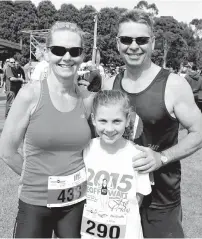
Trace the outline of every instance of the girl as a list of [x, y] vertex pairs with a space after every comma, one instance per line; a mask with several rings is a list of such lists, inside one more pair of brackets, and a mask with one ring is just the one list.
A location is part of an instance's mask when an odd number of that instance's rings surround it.
[[[94, 238], [98, 237], [109, 238], [143, 238], [139, 212], [139, 206], [144, 195], [148, 195], [151, 191], [151, 187], [148, 174], [140, 174], [132, 169], [132, 157], [139, 153], [134, 144], [130, 141], [122, 137], [130, 123], [131, 110], [129, 100], [126, 95], [119, 91], [111, 90], [105, 90], [97, 93], [93, 101], [92, 114], [92, 118], [93, 124], [99, 137], [92, 140], [89, 145], [84, 151], [84, 160], [87, 170], [88, 176], [87, 187], [87, 200], [83, 213], [81, 233], [82, 238]], [[102, 208], [102, 202], [98, 201], [103, 197], [99, 197], [103, 194], [103, 185], [105, 188], [105, 194], [108, 195], [107, 204]]]

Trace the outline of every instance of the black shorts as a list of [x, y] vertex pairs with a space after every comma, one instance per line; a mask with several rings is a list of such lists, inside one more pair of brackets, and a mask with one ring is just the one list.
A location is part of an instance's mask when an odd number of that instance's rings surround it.
[[142, 226], [144, 238], [184, 238], [184, 233], [182, 227], [182, 210], [181, 205], [178, 205], [173, 208], [165, 209], [143, 208], [142, 207], [140, 211], [141, 213]]
[[16, 220], [13, 234], [13, 238], [51, 238], [53, 231], [58, 238], [79, 238], [81, 237], [80, 233], [81, 223], [83, 208], [85, 201], [83, 201], [74, 205], [60, 208], [48, 208], [45, 206], [39, 206], [28, 204], [20, 200], [19, 201], [19, 208]]

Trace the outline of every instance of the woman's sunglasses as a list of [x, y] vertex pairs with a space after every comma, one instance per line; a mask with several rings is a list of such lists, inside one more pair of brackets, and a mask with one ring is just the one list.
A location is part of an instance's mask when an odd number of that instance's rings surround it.
[[52, 53], [53, 54], [57, 56], [64, 56], [68, 51], [70, 55], [72, 57], [77, 57], [81, 55], [83, 51], [83, 48], [79, 47], [75, 47], [67, 48], [60, 46], [52, 46], [48, 47]]
[[144, 45], [148, 43], [150, 39], [150, 37], [140, 37], [134, 38], [126, 36], [121, 36], [117, 37], [120, 41], [122, 44], [127, 45], [131, 45], [133, 41], [135, 41], [137, 45]]

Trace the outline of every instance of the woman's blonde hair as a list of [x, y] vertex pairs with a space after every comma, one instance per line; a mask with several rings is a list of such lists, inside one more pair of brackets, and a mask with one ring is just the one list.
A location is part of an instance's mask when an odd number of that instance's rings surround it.
[[54, 32], [59, 31], [69, 31], [77, 33], [80, 36], [81, 40], [81, 47], [84, 48], [84, 36], [83, 38], [84, 34], [83, 31], [78, 27], [76, 23], [66, 22], [58, 21], [54, 23], [50, 29], [47, 35], [46, 41], [46, 45], [48, 48], [51, 44], [52, 40], [52, 36]]

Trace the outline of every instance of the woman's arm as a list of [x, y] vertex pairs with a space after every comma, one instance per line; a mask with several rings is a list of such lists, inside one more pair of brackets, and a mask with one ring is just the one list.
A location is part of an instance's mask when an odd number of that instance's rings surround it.
[[36, 106], [37, 102], [37, 94], [39, 96], [39, 87], [36, 83], [34, 84], [29, 84], [22, 88], [19, 92], [14, 101], [10, 110], [3, 129], [0, 140], [0, 158], [14, 171], [19, 175], [21, 175], [22, 168], [23, 162], [23, 155], [18, 152], [18, 149], [21, 143], [23, 142], [27, 127], [28, 127], [30, 117], [33, 110]]

